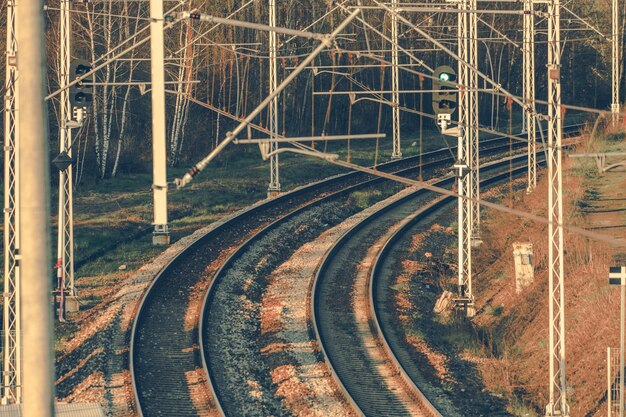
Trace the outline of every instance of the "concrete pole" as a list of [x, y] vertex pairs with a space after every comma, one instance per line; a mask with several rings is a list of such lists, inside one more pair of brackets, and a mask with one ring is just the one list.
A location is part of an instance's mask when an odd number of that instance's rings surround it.
[[51, 249], [49, 221], [50, 215], [48, 132], [47, 107], [45, 101], [45, 80], [46, 68], [44, 38], [43, 0], [22, 1], [18, 8], [18, 42], [20, 49], [18, 68], [20, 75], [19, 102], [23, 109], [29, 109], [18, 114], [20, 133], [20, 152], [23, 162], [20, 167], [26, 171], [21, 177], [20, 187], [21, 201], [20, 208], [22, 321], [27, 324], [22, 328], [23, 344], [23, 417], [54, 417], [54, 372], [52, 330], [52, 308], [50, 302], [52, 272], [50, 255]]
[[170, 242], [167, 209], [167, 175], [165, 101], [164, 68], [164, 44], [163, 29], [164, 25], [163, 0], [150, 0], [150, 14], [151, 18], [150, 29], [151, 38], [150, 42], [151, 46], [152, 118], [153, 156], [153, 184], [154, 218], [153, 245], [166, 245]]

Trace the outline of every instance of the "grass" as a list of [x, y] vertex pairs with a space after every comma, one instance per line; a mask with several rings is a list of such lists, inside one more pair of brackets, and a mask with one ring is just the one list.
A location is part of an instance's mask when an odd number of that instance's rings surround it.
[[[115, 178], [106, 180], [86, 179], [74, 190], [74, 222], [75, 262], [82, 263], [76, 272], [79, 291], [81, 286], [81, 277], [102, 276], [117, 272], [120, 265], [126, 265], [126, 271], [134, 271], [159, 253], [164, 248], [152, 247], [150, 227], [153, 215], [151, 185], [153, 176], [147, 173], [121, 174]], [[168, 194], [168, 211], [172, 242], [227, 215], [266, 197], [267, 184], [269, 179], [269, 163], [262, 160], [256, 147], [234, 145], [229, 147], [186, 187], [181, 190], [172, 189]], [[282, 189], [286, 190], [347, 171], [343, 168], [332, 165], [320, 159], [288, 154], [280, 154], [280, 177]], [[372, 141], [351, 141], [350, 157], [353, 162], [364, 165], [374, 164], [375, 151]], [[350, 197], [359, 208], [367, 207], [384, 197], [382, 192], [356, 192]], [[441, 136], [437, 132], [424, 130], [423, 151], [442, 148]], [[417, 140], [417, 136], [405, 133], [403, 140], [403, 152], [405, 156], [417, 154], [419, 147], [410, 145]], [[344, 160], [348, 157], [345, 141], [331, 142], [327, 146], [327, 152], [336, 153]], [[380, 140], [378, 163], [389, 160], [391, 153], [391, 139]], [[168, 168], [168, 180], [183, 177], [189, 166]], [[317, 149], [323, 149], [324, 142], [317, 142]], [[134, 235], [138, 235], [144, 231], [140, 238], [130, 239]], [[125, 238], [130, 242], [119, 244]], [[57, 199], [53, 194], [52, 201], [56, 203]], [[89, 257], [89, 262], [80, 262]], [[117, 244], [116, 249], [108, 249]]]
[[511, 405], [510, 411], [514, 416], [519, 417], [540, 417], [536, 412], [532, 406], [527, 405], [516, 398]]

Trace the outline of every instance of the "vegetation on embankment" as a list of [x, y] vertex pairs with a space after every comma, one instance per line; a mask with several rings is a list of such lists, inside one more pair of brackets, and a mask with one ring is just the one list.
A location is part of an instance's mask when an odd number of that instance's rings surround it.
[[[484, 217], [482, 235], [484, 243], [475, 253], [474, 263], [475, 271], [474, 279], [479, 313], [473, 320], [481, 349], [468, 349], [468, 356], [473, 357], [486, 388], [508, 399], [513, 413], [520, 416], [543, 415], [548, 400], [549, 374], [548, 359], [548, 240], [547, 225], [516, 219], [505, 213], [487, 211]], [[570, 415], [595, 417], [606, 415], [606, 348], [619, 346], [619, 290], [608, 285], [608, 270], [618, 254], [606, 244], [566, 231], [565, 236], [565, 326], [566, 372]], [[566, 224], [580, 226], [600, 233], [623, 238], [626, 216], [624, 208], [626, 180], [622, 172], [598, 174], [593, 160], [564, 158], [564, 216]], [[515, 294], [515, 276], [512, 242], [532, 242], [534, 251], [535, 269], [534, 283], [521, 294]], [[547, 213], [547, 179], [544, 174], [536, 191], [529, 195], [519, 192], [515, 197], [515, 207], [545, 217]], [[596, 140], [591, 142], [586, 136], [577, 152], [624, 151], [624, 131], [609, 131]], [[606, 205], [621, 201], [621, 208], [606, 210]], [[603, 226], [598, 222], [598, 214], [607, 223]]]

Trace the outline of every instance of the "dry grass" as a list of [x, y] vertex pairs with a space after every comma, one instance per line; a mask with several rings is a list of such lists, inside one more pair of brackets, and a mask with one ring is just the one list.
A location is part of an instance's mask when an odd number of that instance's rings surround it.
[[[528, 404], [538, 412], [547, 405], [548, 383], [548, 249], [547, 226], [510, 218], [502, 213], [491, 213], [484, 223], [483, 245], [475, 257], [478, 307], [483, 309], [474, 321], [489, 337], [491, 352], [487, 357], [476, 361], [486, 386], [489, 390], [508, 397], [513, 404]], [[618, 345], [619, 291], [608, 287], [607, 276], [614, 254], [612, 248], [579, 235], [565, 232], [565, 293], [567, 376], [570, 415], [593, 417], [607, 414], [603, 398], [606, 391], [606, 347]], [[572, 166], [571, 160], [564, 158], [564, 210], [566, 223], [587, 226], [589, 221], [582, 209], [589, 197], [589, 191], [598, 185], [598, 176], [591, 174], [588, 167]], [[513, 263], [512, 244], [516, 241], [527, 241], [533, 244], [535, 259], [535, 282], [523, 294], [516, 295]], [[546, 215], [547, 178], [543, 178], [532, 195], [516, 195], [516, 207], [542, 216]], [[614, 174], [612, 186], [601, 190], [609, 195], [623, 194], [626, 184], [623, 174]], [[488, 306], [498, 306], [501, 311], [499, 315], [487, 314]], [[601, 143], [595, 142], [593, 148], [602, 147]], [[512, 404], [511, 411], [516, 412]]]

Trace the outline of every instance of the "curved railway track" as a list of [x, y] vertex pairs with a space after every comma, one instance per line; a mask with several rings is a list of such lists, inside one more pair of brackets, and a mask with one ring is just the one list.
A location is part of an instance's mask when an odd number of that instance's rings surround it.
[[[131, 334], [130, 349], [130, 369], [137, 410], [141, 416], [197, 416], [200, 408], [216, 408], [213, 404], [203, 406], [193, 402], [192, 394], [207, 384], [197, 372], [203, 367], [198, 349], [197, 321], [189, 323], [188, 313], [194, 303], [195, 287], [208, 280], [212, 271], [205, 271], [208, 265], [218, 263], [236, 246], [276, 219], [297, 208], [323, 198], [324, 193], [347, 192], [381, 182], [379, 178], [375, 178], [356, 172], [350, 172], [298, 189], [262, 203], [241, 212], [214, 228], [178, 256], [159, 273], [141, 301]], [[418, 157], [380, 165], [381, 170], [410, 174], [417, 169]], [[449, 161], [447, 148], [425, 155], [425, 160]], [[210, 396], [210, 392], [204, 392], [204, 396]], [[496, 142], [496, 147], [502, 147]]]
[[[297, 247], [320, 234], [331, 225], [341, 222], [354, 212], [345, 211], [336, 203], [363, 185], [357, 185], [328, 194], [312, 203], [294, 210], [261, 229], [242, 244], [228, 257], [214, 276], [203, 303], [200, 327], [200, 353], [214, 392], [225, 414], [230, 416], [249, 415], [280, 415], [282, 410], [279, 402], [266, 399], [271, 397], [269, 380], [253, 384], [263, 401], [254, 401], [250, 396], [251, 373], [269, 375], [270, 371], [258, 357], [260, 337], [254, 323], [236, 319], [231, 326], [230, 318], [241, 314], [242, 310], [254, 310], [250, 303], [241, 302], [243, 295], [241, 288], [262, 287], [264, 278], [276, 267], [289, 257]], [[427, 172], [433, 173], [444, 161], [436, 161], [423, 165]], [[262, 291], [255, 295], [253, 291], [247, 291], [245, 297], [254, 300]], [[412, 173], [414, 168], [398, 171], [404, 175]], [[263, 249], [281, 247], [279, 252]], [[299, 236], [304, 229], [306, 236]], [[316, 209], [316, 214], [310, 214]]]
[[[386, 320], [381, 320], [380, 308], [386, 306], [388, 300], [381, 301], [379, 296], [390, 283], [377, 280], [388, 246], [385, 242], [397, 239], [398, 234], [453, 201], [452, 197], [437, 198], [435, 193], [425, 190], [418, 190], [369, 216], [343, 235], [326, 255], [319, 269], [314, 286], [311, 304], [314, 320], [314, 327], [322, 350], [334, 375], [353, 404], [364, 416], [441, 416], [428, 397], [449, 416], [462, 416], [466, 414], [455, 409], [446, 396], [433, 390], [425, 394], [415, 385], [423, 380], [418, 365], [408, 360], [410, 356], [406, 345], [401, 343], [400, 334], [394, 333], [393, 343], [388, 343], [387, 334], [391, 333], [389, 313], [381, 316]], [[491, 164], [481, 171], [486, 176], [491, 171], [508, 168], [508, 160]], [[480, 182], [482, 187], [508, 178], [508, 173], [494, 175]], [[454, 178], [439, 181], [438, 186], [450, 186]], [[519, 167], [514, 171], [518, 174], [525, 171], [525, 167]], [[524, 156], [515, 158], [518, 163]], [[401, 227], [394, 232], [394, 225]]]
[[[207, 284], [226, 258], [239, 246], [265, 227], [305, 206], [313, 207], [329, 200], [324, 196], [343, 197], [355, 190], [387, 181], [357, 172], [350, 172], [306, 186], [251, 207], [220, 223], [182, 252], [161, 271], [141, 300], [131, 333], [130, 350], [130, 368], [133, 392], [138, 413], [142, 416], [194, 416], [205, 413], [207, 409], [219, 410], [219, 405], [212, 401], [211, 383], [202, 372], [202, 359], [198, 329], [199, 303]], [[417, 165], [419, 156], [379, 165], [378, 169], [403, 175], [411, 175], [419, 169]], [[449, 149], [441, 149], [423, 155], [424, 168], [442, 166], [451, 161]], [[506, 137], [487, 141], [481, 144], [481, 153], [486, 154], [501, 152], [508, 146]], [[204, 399], [199, 403], [197, 397]]]

